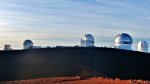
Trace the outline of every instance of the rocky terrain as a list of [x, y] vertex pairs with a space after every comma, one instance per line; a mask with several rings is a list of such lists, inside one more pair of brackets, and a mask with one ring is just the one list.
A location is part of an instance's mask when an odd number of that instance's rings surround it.
[[150, 81], [134, 80], [124, 80], [116, 79], [104, 78], [98, 77], [100, 78], [81, 78], [77, 76], [78, 77], [63, 77], [47, 78], [43, 78], [35, 79], [27, 80], [13, 81], [1, 82], [0, 84], [150, 84]]

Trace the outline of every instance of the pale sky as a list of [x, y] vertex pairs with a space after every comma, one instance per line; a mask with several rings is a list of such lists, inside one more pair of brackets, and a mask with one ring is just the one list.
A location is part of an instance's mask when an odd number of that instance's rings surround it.
[[96, 46], [114, 46], [114, 39], [117, 34], [122, 33], [128, 33], [132, 36], [134, 40], [133, 49], [136, 49], [137, 42], [140, 40], [145, 40], [150, 42], [149, 34], [150, 28], [150, 0], [0, 0], [0, 48], [2, 49], [4, 44], [11, 44], [13, 48], [19, 49], [22, 48], [22, 44], [25, 39], [31, 39], [35, 45], [47, 46], [51, 46], [62, 45], [69, 46], [80, 45], [80, 41], [84, 36], [84, 34], [88, 33], [92, 34], [95, 38]]

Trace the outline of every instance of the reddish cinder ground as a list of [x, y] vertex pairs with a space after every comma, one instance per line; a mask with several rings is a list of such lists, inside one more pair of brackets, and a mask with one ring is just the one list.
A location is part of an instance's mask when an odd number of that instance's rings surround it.
[[13, 81], [1, 82], [0, 84], [150, 84], [150, 81], [134, 80], [123, 80], [117, 79], [101, 78], [102, 77], [98, 78], [81, 78], [77, 76], [78, 77], [63, 77], [47, 78], [41, 78], [37, 79], [25, 80]]

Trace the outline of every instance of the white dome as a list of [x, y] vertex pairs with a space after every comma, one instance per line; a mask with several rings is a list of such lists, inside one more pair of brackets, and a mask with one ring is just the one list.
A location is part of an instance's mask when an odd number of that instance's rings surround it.
[[30, 40], [25, 40], [23, 44], [24, 45], [24, 49], [27, 49], [32, 48], [33, 44], [34, 43]]
[[85, 34], [85, 38], [82, 40], [81, 38], [81, 46], [84, 47], [94, 47], [94, 37], [90, 34]]
[[131, 46], [132, 47], [131, 45], [133, 44], [133, 40], [131, 36], [129, 34], [123, 33], [121, 34], [117, 35], [115, 39], [115, 46], [118, 50], [119, 49], [132, 50]]
[[149, 42], [142, 40], [138, 43], [138, 47], [144, 48], [148, 48], [148, 43]]
[[148, 42], [143, 40], [141, 40], [138, 44], [138, 51], [144, 52], [148, 52]]
[[131, 36], [129, 34], [123, 33], [118, 35], [117, 35], [115, 39], [115, 44], [133, 44], [133, 40]]
[[90, 34], [85, 34], [85, 36], [84, 40], [91, 42], [94, 42], [94, 37]]

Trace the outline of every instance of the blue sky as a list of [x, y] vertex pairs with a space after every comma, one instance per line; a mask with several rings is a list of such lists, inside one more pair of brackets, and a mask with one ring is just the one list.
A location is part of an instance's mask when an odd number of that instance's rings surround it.
[[0, 0], [0, 48], [2, 48], [4, 44], [11, 44], [13, 48], [22, 48], [22, 44], [25, 39], [29, 39], [33, 40], [34, 44], [44, 46], [69, 45], [67, 46], [75, 45], [79, 45], [81, 39], [85, 33], [92, 33], [95, 38], [96, 46], [114, 46], [114, 39], [117, 34], [122, 32], [129, 33], [133, 37], [134, 41], [133, 48], [135, 49], [138, 41], [142, 39], [146, 40], [150, 42], [149, 34], [150, 28], [150, 8], [149, 3], [150, 5], [150, 0]]

